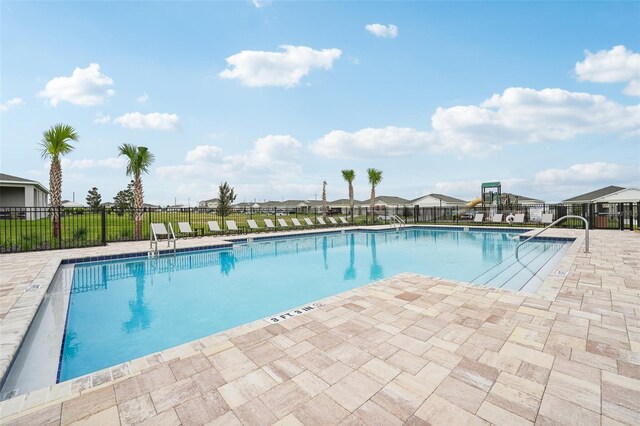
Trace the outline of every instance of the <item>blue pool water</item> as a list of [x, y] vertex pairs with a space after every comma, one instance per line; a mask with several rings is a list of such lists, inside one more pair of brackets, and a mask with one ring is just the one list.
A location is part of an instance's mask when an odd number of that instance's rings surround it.
[[[62, 381], [190, 341], [403, 272], [411, 272], [471, 282], [475, 279], [487, 282], [501, 280], [497, 286], [512, 285], [509, 277], [517, 276], [522, 269], [513, 261], [518, 234], [506, 232], [464, 232], [460, 230], [438, 230], [426, 228], [384, 232], [360, 232], [328, 234], [241, 244], [229, 249], [192, 252], [152, 259], [144, 258], [77, 264], [75, 268], [59, 375]], [[520, 255], [540, 262], [558, 251], [563, 244], [551, 243], [531, 243]]]

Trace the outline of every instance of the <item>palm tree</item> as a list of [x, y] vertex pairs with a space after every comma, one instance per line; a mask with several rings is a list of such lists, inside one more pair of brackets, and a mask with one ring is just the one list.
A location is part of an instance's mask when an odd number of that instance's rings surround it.
[[350, 169], [346, 169], [341, 171], [344, 179], [348, 184], [348, 188], [349, 204], [351, 215], [351, 222], [353, 223], [354, 200], [353, 187], [353, 182], [355, 178], [355, 174], [354, 170]]
[[375, 223], [375, 216], [374, 212], [375, 200], [375, 189], [378, 184], [382, 181], [382, 171], [374, 168], [367, 169], [369, 183], [371, 184], [371, 192], [370, 207], [372, 224]]
[[50, 182], [52, 217], [52, 229], [54, 238], [60, 239], [61, 235], [60, 222], [61, 192], [62, 186], [62, 180], [61, 157], [71, 152], [74, 148], [70, 142], [78, 142], [79, 136], [76, 131], [72, 126], [63, 124], [56, 124], [44, 132], [42, 141], [40, 142], [42, 159], [51, 159], [50, 172]]
[[323, 219], [325, 219], [327, 214], [327, 205], [326, 190], [327, 182], [325, 181], [323, 181], [322, 200], [322, 215]]
[[133, 176], [134, 184], [134, 205], [135, 235], [136, 239], [140, 239], [142, 234], [142, 219], [143, 197], [143, 188], [141, 176], [142, 173], [148, 173], [150, 167], [153, 163], [155, 159], [154, 155], [149, 151], [147, 147], [142, 146], [138, 147], [132, 144], [124, 144], [119, 147], [119, 156], [125, 155], [129, 159], [126, 170], [127, 176]]

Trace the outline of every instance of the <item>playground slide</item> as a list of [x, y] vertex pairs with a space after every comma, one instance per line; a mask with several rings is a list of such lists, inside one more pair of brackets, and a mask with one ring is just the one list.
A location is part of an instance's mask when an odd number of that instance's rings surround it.
[[467, 207], [473, 207], [482, 202], [482, 198], [480, 197], [478, 197], [472, 200], [468, 203], [467, 202]]

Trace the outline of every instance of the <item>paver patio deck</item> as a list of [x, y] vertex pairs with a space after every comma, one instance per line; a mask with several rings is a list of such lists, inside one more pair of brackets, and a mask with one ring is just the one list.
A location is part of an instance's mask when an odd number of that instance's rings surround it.
[[[548, 235], [574, 236], [578, 238], [557, 268], [567, 273], [550, 275], [537, 294], [520, 294], [406, 273], [326, 299], [323, 307], [273, 325], [261, 320], [110, 369], [1, 402], [0, 423], [5, 424], [332, 424], [614, 424], [640, 424], [640, 234], [621, 231], [592, 231], [590, 255], [581, 252], [581, 231], [549, 230]], [[6, 320], [26, 309], [31, 296], [24, 290], [63, 257], [76, 257], [82, 253], [126, 249], [122, 244], [104, 248], [1, 256], [0, 265], [2, 300], [0, 307], [2, 334], [6, 332]], [[195, 239], [180, 245], [208, 243], [215, 240]], [[129, 251], [140, 250], [140, 242], [126, 246]]]

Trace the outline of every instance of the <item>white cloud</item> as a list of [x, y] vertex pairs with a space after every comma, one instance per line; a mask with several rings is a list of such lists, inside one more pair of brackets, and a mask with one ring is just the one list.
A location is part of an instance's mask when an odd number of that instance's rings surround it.
[[336, 129], [310, 144], [310, 149], [314, 154], [330, 158], [376, 158], [390, 156], [399, 156], [421, 151], [426, 151], [434, 146], [434, 137], [431, 132], [421, 131], [411, 128], [402, 128], [390, 126], [383, 128], [367, 128], [354, 132], [348, 132]]
[[458, 151], [464, 154], [483, 154], [500, 149], [504, 144], [516, 144], [568, 140], [580, 135], [593, 134], [632, 135], [640, 129], [640, 105], [626, 106], [608, 100], [603, 96], [572, 92], [560, 89], [547, 89], [539, 90], [513, 87], [507, 89], [501, 94], [496, 94], [479, 105], [459, 106], [448, 108], [438, 108], [432, 117], [432, 126], [444, 148]]
[[385, 38], [396, 38], [398, 34], [398, 29], [396, 25], [391, 24], [387, 25], [377, 23], [373, 24], [369, 24], [365, 26], [366, 31], [378, 37]]
[[242, 51], [227, 58], [228, 68], [219, 73], [220, 78], [240, 80], [243, 85], [253, 87], [275, 86], [280, 87], [294, 87], [299, 85], [301, 79], [306, 76], [315, 68], [328, 70], [332, 68], [333, 62], [341, 57], [341, 49], [327, 49], [317, 50], [304, 46], [283, 45], [280, 52], [256, 51]]
[[100, 65], [96, 63], [92, 63], [86, 68], [75, 68], [70, 77], [56, 77], [52, 79], [46, 84], [45, 89], [39, 92], [37, 96], [49, 99], [49, 103], [53, 106], [57, 106], [59, 102], [65, 101], [77, 105], [90, 106], [102, 104], [107, 97], [111, 96], [116, 92], [110, 87], [114, 85], [113, 79], [100, 72]]
[[626, 106], [607, 100], [604, 96], [570, 92], [560, 89], [548, 89], [508, 88], [501, 94], [496, 94], [478, 105], [457, 106], [437, 109], [431, 118], [432, 129], [426, 130], [393, 127], [364, 129], [354, 132], [334, 130], [310, 144], [311, 152], [329, 158], [345, 158], [398, 156], [417, 152], [450, 151], [464, 155], [484, 156], [501, 149], [505, 145], [568, 140], [581, 135], [598, 134], [634, 136], [640, 133], [640, 105]]
[[640, 54], [632, 52], [622, 45], [618, 45], [609, 50], [601, 50], [595, 53], [595, 54], [585, 50], [585, 57], [584, 61], [575, 63], [575, 72], [578, 80], [605, 83], [624, 82], [628, 83], [627, 87], [624, 89], [624, 93], [631, 96], [640, 96]]
[[111, 116], [107, 114], [108, 115], [103, 115], [102, 112], [98, 112], [96, 115], [96, 117], [93, 121], [94, 123], [99, 124], [106, 124], [110, 123], [111, 119]]
[[144, 94], [136, 98], [136, 101], [139, 103], [146, 103], [147, 99], [148, 101], [148, 96], [146, 92]]
[[601, 162], [596, 162], [592, 163], [586, 163], [576, 164], [564, 169], [546, 169], [535, 174], [535, 183], [542, 185], [556, 185], [587, 182], [607, 182], [618, 181], [622, 179], [636, 178], [640, 177], [640, 168], [635, 168], [616, 164]]
[[[83, 170], [95, 168], [123, 169], [126, 165], [126, 160], [121, 157], [108, 157], [110, 158], [98, 159], [84, 159], [72, 160], [64, 157], [61, 161], [61, 165], [63, 169], [74, 170]], [[48, 169], [50, 167], [50, 163], [46, 162], [44, 167]]]
[[212, 145], [201, 145], [189, 150], [186, 154], [184, 163], [178, 165], [158, 167], [156, 171], [161, 178], [169, 179], [181, 191], [206, 198], [216, 195], [218, 184], [223, 181], [227, 181], [246, 195], [257, 196], [262, 193], [280, 190], [289, 196], [286, 188], [293, 189], [301, 175], [301, 169], [298, 163], [298, 157], [301, 144], [290, 135], [269, 135], [256, 140], [250, 150], [235, 154], [225, 154], [222, 148]]
[[134, 129], [149, 129], [165, 131], [176, 130], [180, 120], [178, 115], [174, 114], [153, 112], [153, 113], [143, 114], [139, 112], [131, 112], [115, 118], [112, 122], [119, 124], [124, 127]]
[[211, 163], [216, 162], [222, 160], [223, 149], [217, 146], [209, 145], [201, 145], [196, 147], [192, 150], [188, 151], [185, 160], [189, 163], [202, 163], [200, 162]]
[[251, 2], [257, 9], [262, 8], [271, 4], [271, 1], [269, 0], [251, 0]]
[[0, 112], [5, 112], [18, 106], [22, 106], [26, 104], [24, 100], [23, 99], [19, 97], [15, 97], [15, 98], [10, 99], [5, 102], [2, 104], [0, 104]]

